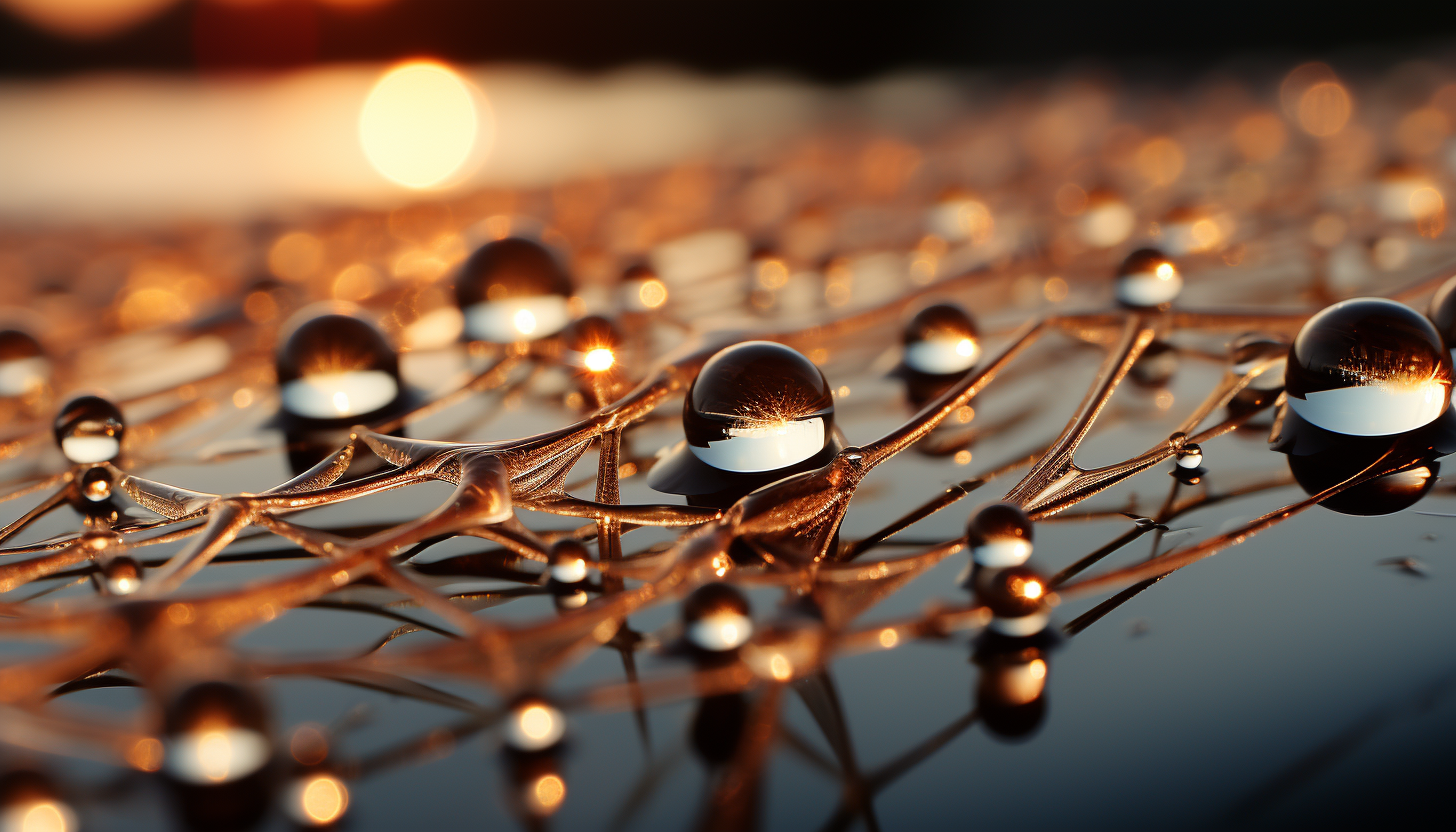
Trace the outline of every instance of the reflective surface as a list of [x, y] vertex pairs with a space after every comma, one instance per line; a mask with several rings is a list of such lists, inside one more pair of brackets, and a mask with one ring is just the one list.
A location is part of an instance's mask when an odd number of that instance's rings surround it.
[[[750, 167], [705, 163], [533, 192], [481, 194], [311, 220], [263, 234], [228, 227], [117, 246], [79, 230], [7, 233], [6, 252], [25, 267], [17, 291], [54, 366], [5, 400], [0, 696], [7, 744], [26, 789], [0, 790], [5, 809], [99, 829], [274, 828], [342, 822], [355, 830], [416, 827], [710, 828], [1253, 827], [1432, 819], [1445, 810], [1446, 760], [1456, 724], [1449, 636], [1456, 621], [1446, 548], [1456, 510], [1438, 464], [1451, 449], [1450, 410], [1416, 429], [1360, 438], [1301, 423], [1272, 380], [1310, 318], [1341, 297], [1392, 295], [1413, 332], [1456, 251], [1442, 228], [1378, 211], [1379, 165], [1323, 168], [1351, 117], [1372, 134], [1397, 136], [1400, 114], [1337, 112], [1343, 82], [1293, 73], [1210, 101], [1188, 92], [1186, 127], [1120, 132], [1110, 113], [1134, 120], [1148, 100], [1089, 87], [1003, 102], [975, 125], [917, 142], [863, 128], [783, 146]], [[824, 419], [814, 465], [713, 505], [649, 487], [658, 451], [689, 439], [680, 408], [724, 346], [765, 339], [799, 353], [812, 395], [778, 417]], [[309, 302], [349, 297], [369, 321], [339, 342], [398, 365], [402, 410], [306, 440], [279, 422], [284, 322]], [[531, 225], [570, 269], [560, 308], [611, 322], [498, 340], [462, 332], [475, 298], [455, 296], [479, 246]], [[940, 299], [961, 304], [979, 324], [979, 361], [917, 396], [896, 371], [912, 315]], [[110, 463], [63, 458], [52, 427], [72, 391], [107, 387], [125, 419]], [[1181, 223], [1180, 294], [1163, 304], [1117, 304], [1118, 264]], [[1438, 340], [1391, 344], [1356, 333], [1356, 344], [1448, 373], [1450, 358]], [[717, 380], [775, 402], [793, 392], [782, 376], [761, 372]], [[1320, 197], [1367, 193], [1347, 211], [1293, 211], [1275, 189]], [[274, 270], [287, 292], [217, 255], [222, 237]], [[977, 507], [1004, 499], [1033, 521], [971, 526]], [[1001, 170], [965, 169], [1007, 135], [1024, 137]], [[49, 282], [57, 251], [72, 252], [90, 283]], [[1174, 186], [1224, 201], [1174, 215]], [[775, 244], [752, 258], [748, 228]]]

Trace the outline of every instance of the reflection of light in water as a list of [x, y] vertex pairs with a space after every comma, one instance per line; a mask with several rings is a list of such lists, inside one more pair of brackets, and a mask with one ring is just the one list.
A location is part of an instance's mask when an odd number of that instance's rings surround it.
[[174, 776], [183, 781], [202, 784], [216, 784], [240, 779], [259, 769], [267, 762], [270, 752], [267, 740], [257, 732], [248, 729], [216, 727], [188, 732], [170, 741], [164, 757], [167, 769]]
[[511, 746], [522, 751], [540, 751], [553, 745], [564, 736], [566, 727], [564, 715], [554, 707], [538, 701], [528, 705], [519, 706], [506, 726], [506, 739]]
[[1026, 581], [1020, 588], [1020, 592], [1025, 598], [1032, 599], [1039, 598], [1043, 593], [1043, 587], [1041, 583], [1036, 581]]
[[378, 81], [365, 100], [359, 119], [359, 137], [366, 155], [376, 170], [388, 179], [411, 188], [427, 188], [441, 184], [463, 165], [475, 144], [478, 127], [478, 115], [471, 91], [457, 74], [445, 66], [428, 62], [412, 62], [391, 70]]
[[77, 828], [74, 815], [68, 808], [49, 801], [40, 801], [7, 810], [0, 819], [0, 828], [9, 832], [64, 832]]
[[526, 309], [522, 309], [517, 311], [513, 317], [513, 323], [518, 332], [524, 335], [530, 335], [537, 329], [537, 322], [533, 313]]
[[666, 301], [668, 293], [666, 287], [660, 280], [650, 279], [643, 282], [638, 291], [638, 297], [641, 303], [645, 308], [652, 309], [658, 308]]
[[566, 792], [564, 780], [558, 774], [546, 774], [537, 779], [528, 791], [528, 798], [532, 812], [539, 815], [551, 814], [560, 806], [564, 799]]
[[330, 774], [318, 773], [301, 779], [293, 786], [291, 798], [287, 806], [289, 814], [298, 822], [305, 825], [323, 826], [337, 821], [347, 809], [349, 796], [347, 788], [342, 781]]
[[611, 368], [614, 363], [614, 355], [610, 349], [602, 348], [589, 350], [584, 357], [584, 363], [586, 368], [594, 372], [601, 372]]

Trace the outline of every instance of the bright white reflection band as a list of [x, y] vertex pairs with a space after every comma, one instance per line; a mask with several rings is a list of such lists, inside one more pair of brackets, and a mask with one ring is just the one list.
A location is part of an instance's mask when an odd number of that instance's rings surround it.
[[1180, 293], [1183, 283], [1182, 278], [1175, 272], [1165, 279], [1152, 272], [1140, 272], [1119, 277], [1116, 283], [1116, 295], [1119, 302], [1134, 306], [1156, 306], [1172, 301]]
[[551, 578], [559, 582], [568, 584], [580, 582], [587, 577], [587, 566], [585, 560], [574, 558], [550, 567]]
[[745, 643], [752, 634], [752, 623], [750, 619], [737, 613], [727, 612], [721, 612], [708, 615], [691, 625], [687, 631], [687, 637], [690, 642], [701, 649], [716, 652], [734, 649]]
[[349, 417], [375, 411], [394, 401], [399, 392], [398, 382], [391, 374], [380, 370], [359, 370], [339, 373], [314, 373], [286, 383], [281, 387], [280, 395], [283, 408], [289, 412], [305, 418], [328, 419]]
[[1005, 540], [990, 541], [972, 547], [972, 556], [976, 563], [986, 567], [1001, 568], [1021, 565], [1027, 561], [1032, 551], [1032, 545], [1023, 539], [1017, 538]]
[[88, 464], [108, 461], [113, 459], [119, 454], [120, 444], [116, 438], [108, 436], [70, 436], [62, 439], [60, 444], [64, 456], [73, 463]]
[[825, 438], [825, 427], [823, 418], [816, 417], [811, 419], [787, 421], [769, 426], [728, 429], [729, 439], [709, 442], [706, 448], [688, 444], [690, 451], [703, 462], [720, 470], [741, 473], [750, 473], [776, 470], [806, 460], [823, 449]]
[[1307, 393], [1305, 398], [1289, 397], [1289, 405], [1298, 415], [1314, 425], [1340, 434], [1363, 436], [1386, 436], [1413, 430], [1431, 422], [1443, 412], [1447, 403], [1445, 386], [1434, 380], [1422, 384], [1401, 388], [1379, 385], [1340, 388]]
[[905, 347], [904, 360], [905, 364], [912, 369], [926, 374], [939, 375], [963, 372], [974, 366], [980, 355], [979, 344], [968, 338], [951, 339], [933, 338], [909, 344]]
[[1046, 613], [1036, 613], [1018, 617], [993, 617], [989, 624], [990, 628], [1004, 635], [1014, 637], [1024, 637], [1034, 635], [1045, 629], [1051, 617]]
[[16, 397], [21, 396], [43, 383], [49, 376], [50, 364], [44, 357], [32, 357], [0, 362], [0, 397]]
[[478, 303], [465, 309], [465, 332], [470, 339], [502, 343], [532, 340], [552, 335], [562, 330], [571, 321], [567, 298], [556, 295], [541, 295]]
[[271, 755], [268, 741], [256, 731], [238, 728], [219, 728], [192, 731], [170, 740], [165, 750], [165, 767], [173, 777], [186, 782], [204, 784], [234, 781], [250, 774], [262, 767]]

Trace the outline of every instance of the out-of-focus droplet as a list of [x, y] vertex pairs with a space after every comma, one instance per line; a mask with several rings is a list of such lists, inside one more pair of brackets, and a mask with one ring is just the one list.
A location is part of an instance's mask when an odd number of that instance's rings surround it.
[[0, 777], [0, 832], [74, 832], [79, 828], [77, 814], [48, 777], [36, 771], [18, 768]]
[[349, 307], [340, 305], [326, 305], [299, 313], [300, 320], [287, 335], [276, 355], [277, 371], [281, 404], [287, 413], [299, 418], [321, 420], [351, 419], [380, 411], [397, 401], [402, 393], [397, 357], [393, 348], [380, 330]]
[[108, 594], [115, 596], [126, 596], [135, 593], [141, 586], [143, 575], [143, 566], [130, 556], [120, 555], [109, 558], [101, 568], [102, 586]]
[[995, 632], [1012, 637], [1028, 637], [1044, 631], [1050, 619], [1050, 591], [1045, 578], [1035, 571], [1025, 566], [1012, 566], [997, 570], [975, 584], [976, 599], [988, 608], [992, 616], [988, 626]]
[[43, 388], [49, 380], [51, 373], [51, 363], [40, 343], [29, 333], [16, 329], [0, 330], [0, 398], [21, 397]]
[[967, 540], [973, 562], [979, 566], [993, 568], [1001, 568], [1020, 565], [1026, 562], [1032, 553], [1034, 524], [1018, 506], [1008, 503], [998, 503], [979, 508], [967, 525]]
[[1115, 284], [1115, 292], [1118, 302], [1126, 306], [1136, 308], [1156, 307], [1172, 302], [1182, 289], [1183, 281], [1175, 264], [1159, 250], [1145, 247], [1134, 252], [1127, 257], [1119, 268]]
[[519, 237], [508, 237], [482, 245], [462, 266], [455, 282], [456, 299], [465, 319], [464, 330], [466, 337], [475, 340], [505, 343], [535, 340], [557, 334], [570, 322], [571, 314], [568, 301], [574, 291], [571, 279], [554, 254], [539, 243]]
[[1109, 248], [1119, 245], [1131, 235], [1136, 222], [1136, 216], [1131, 208], [1114, 192], [1103, 189], [1095, 189], [1087, 194], [1086, 208], [1077, 219], [1077, 232], [1083, 243], [1094, 248]]
[[262, 769], [270, 761], [272, 750], [266, 710], [261, 700], [252, 692], [235, 684], [215, 681], [200, 683], [184, 691], [165, 712], [165, 771], [180, 782], [197, 785], [218, 785], [243, 779]]
[[916, 314], [907, 324], [902, 332], [903, 360], [907, 367], [917, 372], [932, 375], [956, 375], [966, 372], [975, 366], [981, 354], [979, 331], [970, 315], [959, 305], [951, 303], [939, 303], [927, 307]]
[[753, 632], [753, 624], [747, 599], [737, 589], [726, 583], [710, 583], [698, 588], [685, 601], [682, 608], [682, 622], [686, 639], [694, 648], [711, 653], [720, 653], [736, 649], [749, 640]]

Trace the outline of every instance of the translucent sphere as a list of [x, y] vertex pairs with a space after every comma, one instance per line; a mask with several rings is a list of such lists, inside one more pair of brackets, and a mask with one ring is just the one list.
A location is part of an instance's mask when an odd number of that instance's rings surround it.
[[1172, 302], [1182, 289], [1183, 281], [1174, 263], [1158, 249], [1144, 248], [1133, 252], [1124, 261], [1118, 271], [1115, 283], [1115, 295], [1118, 302], [1126, 307], [1141, 308], [1157, 307]]
[[1413, 430], [1431, 422], [1443, 413], [1451, 400], [1452, 359], [1432, 323], [1402, 303], [1383, 299], [1362, 298], [1338, 302], [1317, 314], [1304, 324], [1290, 351], [1285, 380], [1289, 406], [1311, 424], [1338, 433], [1357, 436], [1386, 436]]
[[113, 493], [114, 481], [113, 475], [110, 469], [103, 465], [96, 465], [86, 470], [82, 475], [79, 481], [79, 490], [83, 499], [92, 502], [102, 502], [108, 500]]
[[128, 556], [117, 556], [108, 560], [101, 568], [101, 584], [107, 593], [116, 596], [126, 596], [134, 593], [140, 588], [143, 576], [143, 567], [139, 562]]
[[519, 752], [539, 752], [557, 744], [564, 737], [566, 730], [566, 720], [564, 714], [552, 704], [538, 696], [524, 696], [513, 704], [504, 727], [505, 740], [509, 747]]
[[587, 576], [589, 554], [584, 544], [579, 540], [568, 538], [556, 542], [551, 548], [549, 555], [549, 570], [550, 580], [560, 584], [577, 584], [583, 582]]
[[1131, 234], [1136, 224], [1136, 216], [1131, 207], [1114, 192], [1106, 189], [1095, 189], [1088, 193], [1086, 207], [1078, 218], [1076, 228], [1078, 235], [1085, 244], [1094, 248], [1110, 248], [1124, 242]]
[[94, 395], [81, 395], [71, 399], [60, 410], [54, 423], [54, 435], [63, 454], [70, 462], [78, 464], [91, 464], [114, 461], [119, 455], [125, 431], [125, 420], [117, 406], [107, 399]]
[[261, 700], [248, 689], [233, 684], [215, 681], [198, 684], [184, 691], [166, 711], [164, 723], [165, 771], [176, 780], [195, 785], [219, 785], [243, 779], [262, 769], [270, 760], [272, 752], [266, 709]]
[[402, 394], [397, 357], [390, 343], [378, 328], [346, 307], [330, 305], [323, 311], [303, 312], [301, 321], [291, 330], [275, 356], [281, 404], [285, 412], [301, 419], [322, 420], [353, 419], [380, 411], [395, 403]]
[[940, 303], [926, 307], [913, 317], [902, 332], [903, 362], [908, 369], [930, 375], [959, 375], [973, 368], [981, 356], [980, 336], [975, 322], [963, 308], [954, 303]]
[[50, 362], [39, 342], [27, 332], [15, 329], [0, 330], [0, 398], [20, 397], [42, 386], [49, 380], [51, 369]]
[[1044, 630], [1050, 620], [1048, 599], [1050, 591], [1046, 580], [1034, 570], [1024, 566], [1012, 566], [998, 571], [976, 584], [976, 599], [986, 606], [993, 615], [988, 625], [992, 631], [1006, 636], [1019, 637], [1032, 636]]
[[834, 401], [828, 382], [814, 364], [790, 347], [775, 343], [759, 341], [738, 344], [716, 353], [702, 368], [686, 396], [683, 419], [688, 448], [698, 459], [715, 468], [735, 472], [761, 472], [781, 469], [813, 457], [827, 446], [833, 429]]
[[1195, 443], [1189, 443], [1177, 451], [1175, 459], [1177, 468], [1188, 470], [1195, 470], [1201, 467], [1203, 460], [1203, 454], [1199, 445]]
[[753, 624], [747, 599], [739, 590], [725, 583], [709, 583], [695, 590], [685, 601], [682, 608], [684, 634], [689, 644], [700, 650], [717, 653], [735, 649], [747, 642], [753, 632]]
[[571, 279], [554, 254], [539, 243], [519, 237], [509, 237], [487, 243], [475, 251], [462, 266], [455, 283], [456, 300], [464, 315], [464, 332], [468, 339], [503, 343], [534, 340], [559, 333], [570, 321], [569, 300], [574, 291]]
[[1431, 299], [1427, 314], [1439, 333], [1448, 351], [1456, 350], [1456, 276], [1442, 284]]
[[563, 334], [564, 346], [563, 363], [590, 374], [607, 373], [617, 368], [623, 340], [621, 333], [613, 323], [605, 317], [593, 315], [581, 318], [571, 323]]
[[1008, 503], [998, 503], [982, 507], [972, 517], [967, 526], [967, 539], [973, 561], [980, 567], [999, 568], [1023, 565], [1032, 554], [1034, 524], [1018, 506]]

